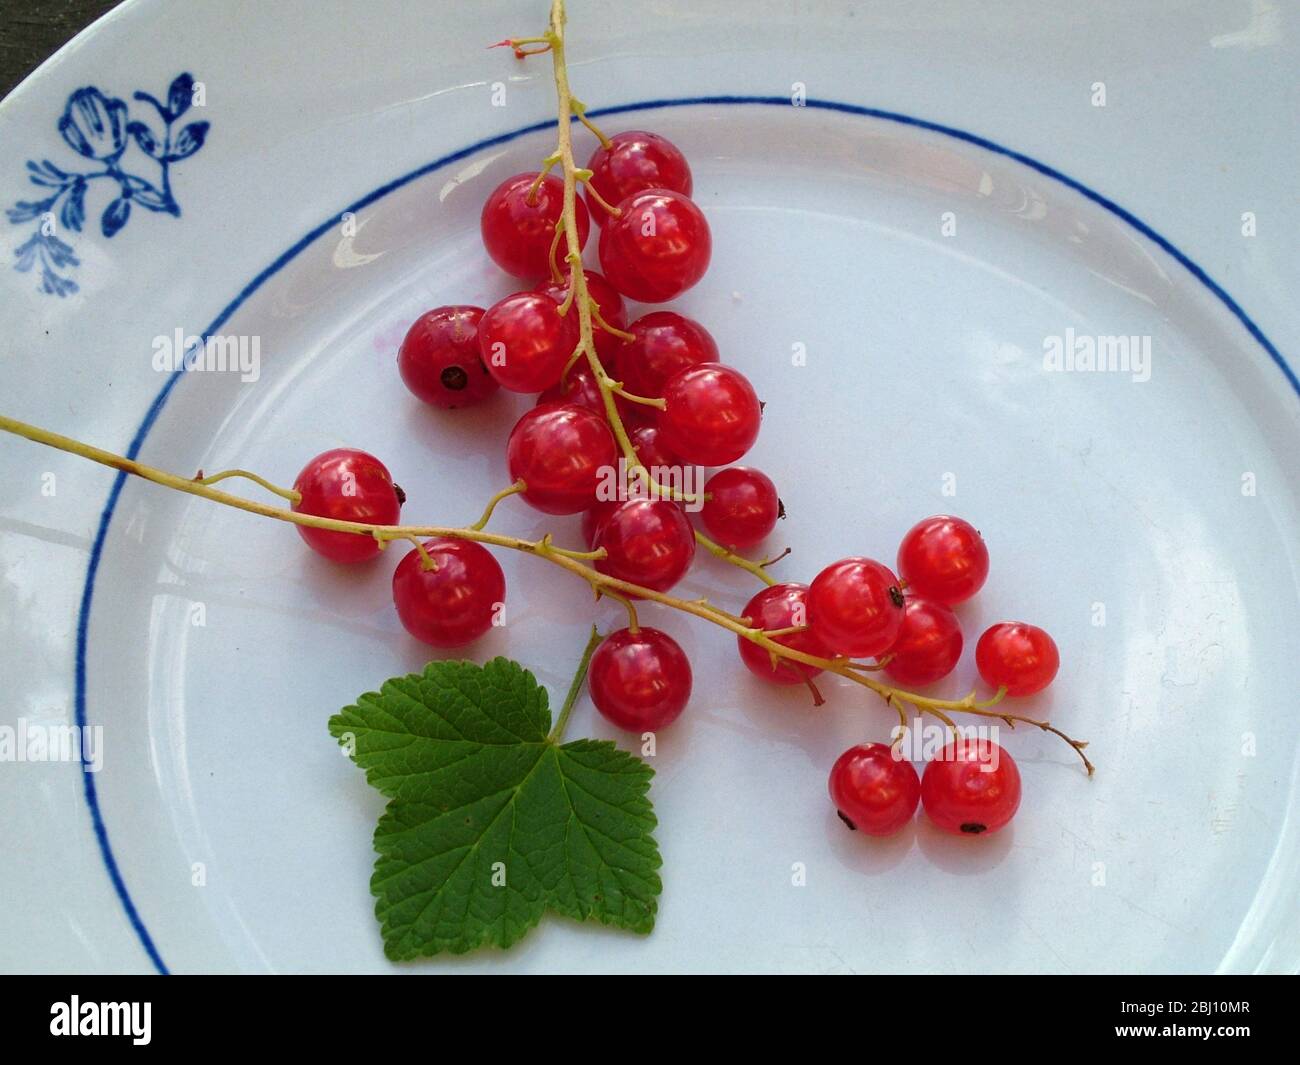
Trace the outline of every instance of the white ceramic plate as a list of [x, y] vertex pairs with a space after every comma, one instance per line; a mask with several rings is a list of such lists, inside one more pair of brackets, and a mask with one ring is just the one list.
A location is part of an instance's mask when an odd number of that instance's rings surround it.
[[[716, 241], [710, 274], [676, 306], [705, 322], [767, 400], [764, 434], [750, 458], [777, 478], [790, 516], [777, 535], [794, 550], [780, 572], [798, 580], [845, 553], [892, 558], [899, 536], [918, 517], [951, 509], [976, 521], [992, 547], [993, 577], [961, 612], [969, 650], [942, 693], [971, 686], [973, 638], [992, 620], [1024, 616], [1055, 633], [1065, 662], [1055, 686], [1022, 707], [1092, 741], [1095, 780], [1051, 736], [1003, 733], [1025, 779], [1025, 803], [1012, 828], [986, 840], [944, 838], [923, 823], [884, 843], [844, 832], [824, 795], [826, 772], [840, 749], [888, 730], [889, 711], [832, 682], [824, 710], [749, 677], [724, 634], [646, 607], [689, 651], [698, 680], [691, 710], [659, 743], [654, 788], [666, 880], [657, 930], [645, 939], [549, 919], [514, 950], [400, 967], [407, 970], [1108, 971], [1294, 970], [1300, 962], [1297, 748], [1300, 398], [1295, 231], [1297, 12], [1267, 3], [1189, 3], [1135, 13], [1130, 5], [902, 3], [600, 5], [574, 0], [569, 31], [575, 89], [614, 128], [653, 127], [687, 150]], [[411, 495], [407, 519], [469, 521], [505, 478], [503, 440], [520, 400], [446, 418], [416, 405], [396, 378], [394, 345], [417, 312], [442, 302], [486, 303], [513, 288], [480, 251], [476, 215], [488, 188], [549, 150], [550, 68], [482, 45], [543, 27], [546, 3], [130, 1], [51, 59], [0, 106], [4, 202], [37, 201], [73, 179], [24, 171], [24, 160], [92, 174], [113, 138], [90, 127], [111, 99], [163, 130], [152, 103], [184, 71], [204, 83], [205, 103], [174, 122], [168, 185], [133, 143], [115, 175], [88, 180], [83, 229], [57, 228], [76, 265], [48, 243], [23, 249], [40, 220], [0, 223], [3, 411], [182, 472], [242, 465], [287, 482], [312, 453], [346, 443], [379, 453]], [[103, 766], [1, 762], [0, 965], [16, 970], [388, 970], [372, 912], [370, 835], [382, 801], [326, 735], [329, 714], [427, 657], [392, 616], [387, 581], [396, 553], [365, 572], [341, 573], [308, 554], [290, 531], [8, 438], [0, 441], [1, 723], [102, 725]], [[506, 557], [511, 622], [472, 650], [518, 658], [558, 695], [594, 615], [585, 588], [527, 559]], [[177, 331], [260, 337], [260, 378], [154, 370], [153, 340]], [[1044, 343], [1072, 334], [1150, 338], [1150, 372], [1050, 372]], [[683, 587], [739, 606], [751, 579], [707, 560]], [[576, 519], [550, 521], [507, 503], [503, 531], [576, 535]], [[614, 735], [584, 702], [569, 734]], [[130, 217], [104, 214], [124, 181], [137, 197]]]

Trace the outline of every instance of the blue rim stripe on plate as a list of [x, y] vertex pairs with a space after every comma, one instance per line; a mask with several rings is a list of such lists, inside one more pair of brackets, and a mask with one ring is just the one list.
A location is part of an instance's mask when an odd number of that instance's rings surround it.
[[[1048, 164], [971, 132], [896, 112], [828, 100], [807, 99], [805, 107], [867, 117], [937, 133], [1009, 158], [1075, 191], [1132, 227], [1173, 258], [1218, 299], [1266, 352], [1299, 397], [1300, 377], [1242, 307], [1194, 261], [1145, 222], [1113, 201]], [[338, 217], [345, 212], [357, 212], [407, 184], [476, 153], [555, 126], [555, 119], [532, 124], [480, 141], [424, 165], [381, 186], [326, 219], [290, 247], [248, 283], [203, 332], [205, 339], [218, 331], [250, 296], [315, 240], [336, 225]], [[90, 554], [78, 618], [75, 675], [75, 711], [77, 726], [87, 725], [86, 648], [95, 581], [109, 525], [128, 474], [119, 471], [109, 493]], [[128, 919], [149, 958], [160, 975], [170, 972], [138, 911], [115, 858], [99, 805], [93, 777], [83, 760], [84, 793], [104, 865]], [[589, 111], [595, 117], [679, 107], [748, 105], [793, 107], [788, 97], [719, 95], [642, 101]], [[183, 366], [170, 375], [148, 409], [127, 450], [127, 457], [135, 459], [174, 387], [186, 371]]]

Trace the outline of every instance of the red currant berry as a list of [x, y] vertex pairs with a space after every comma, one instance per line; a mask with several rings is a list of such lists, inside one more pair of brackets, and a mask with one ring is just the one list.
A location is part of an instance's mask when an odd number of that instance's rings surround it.
[[663, 395], [666, 405], [658, 420], [666, 446], [687, 462], [705, 466], [724, 466], [741, 458], [757, 439], [761, 421], [761, 405], [748, 379], [738, 371], [721, 364], [709, 363], [684, 368], [666, 382]]
[[399, 349], [398, 358], [399, 371], [408, 389], [421, 400], [445, 409], [455, 409], [475, 404], [494, 394], [498, 387], [496, 380], [488, 373], [481, 359], [477, 329], [484, 312], [482, 308], [470, 306], [445, 306], [429, 311], [416, 320], [407, 333]]
[[857, 745], [844, 752], [833, 765], [829, 780], [829, 793], [841, 819], [852, 829], [874, 836], [889, 836], [899, 831], [911, 820], [919, 804], [922, 784], [912, 763], [896, 757], [890, 746], [879, 743]]
[[596, 492], [603, 470], [616, 464], [617, 450], [613, 436], [604, 419], [582, 406], [552, 406], [534, 407], [522, 416], [512, 430], [507, 443], [507, 462], [511, 481], [523, 479], [526, 485], [522, 498], [535, 508], [549, 514], [573, 514], [584, 510], [596, 503]]
[[745, 467], [733, 467], [717, 472], [706, 481], [704, 492], [706, 497], [699, 515], [710, 536], [728, 548], [741, 549], [753, 546], [769, 535], [783, 511], [774, 482], [759, 470]]
[[[524, 279], [534, 279], [551, 274], [548, 258], [555, 236], [555, 226], [561, 217], [563, 206], [563, 181], [551, 175], [543, 179], [535, 194], [530, 197], [530, 189], [537, 176], [533, 172], [507, 178], [488, 196], [481, 213], [480, 224], [484, 246], [495, 263], [508, 273]], [[580, 247], [585, 245], [589, 231], [589, 216], [580, 198], [576, 204], [576, 217]], [[556, 264], [563, 263], [566, 247], [562, 237], [556, 251]]]
[[[668, 139], [656, 134], [642, 131], [626, 131], [610, 137], [609, 147], [600, 147], [593, 153], [586, 167], [593, 173], [587, 184], [608, 204], [616, 205], [630, 195], [650, 189], [667, 189], [689, 197], [692, 191], [692, 176], [685, 157]], [[608, 214], [593, 198], [590, 211], [598, 223], [604, 225]]]
[[[766, 587], [751, 598], [740, 615], [753, 626], [769, 632], [807, 624], [806, 607], [807, 586], [796, 583], [785, 583]], [[773, 683], [785, 685], [803, 683], [818, 675], [822, 671], [815, 667], [787, 660], [778, 660], [775, 665], [767, 650], [746, 638], [738, 636], [737, 641], [740, 657], [747, 668], [757, 676]], [[774, 637], [774, 642], [794, 650], [818, 657], [830, 657], [828, 650], [809, 628], [802, 632]]]
[[899, 549], [897, 561], [899, 574], [907, 583], [908, 591], [925, 599], [951, 606], [969, 599], [976, 594], [985, 582], [989, 571], [988, 551], [978, 531], [966, 521], [955, 517], [941, 515], [928, 518], [916, 524], [905, 536]]
[[649, 469], [679, 467], [682, 463], [666, 447], [662, 438], [662, 430], [656, 425], [637, 426], [629, 432], [629, 439], [641, 463]]
[[698, 364], [720, 362], [718, 348], [712, 336], [698, 323], [674, 312], [658, 311], [642, 316], [627, 328], [635, 339], [621, 343], [613, 370], [630, 393], [650, 398], [661, 398], [666, 381], [681, 370]]
[[460, 647], [476, 639], [491, 628], [505, 598], [505, 579], [499, 563], [485, 548], [476, 542], [453, 539], [434, 539], [423, 544], [433, 568], [427, 568], [418, 548], [411, 550], [398, 565], [393, 576], [393, 597], [401, 623], [412, 636], [435, 647]]
[[[351, 449], [334, 449], [315, 456], [299, 474], [293, 487], [301, 496], [291, 509], [300, 513], [341, 520], [381, 525], [398, 524], [404, 496], [381, 461], [368, 453]], [[353, 563], [376, 558], [380, 551], [380, 544], [372, 536], [300, 526], [297, 531], [312, 550], [336, 562]]]
[[888, 568], [869, 558], [853, 557], [841, 560], [823, 569], [813, 581], [808, 594], [808, 622], [823, 644], [834, 653], [854, 657], [869, 657], [882, 655], [896, 642], [904, 616], [904, 599], [898, 586], [898, 580]]
[[664, 189], [636, 193], [618, 204], [621, 215], [606, 222], [599, 243], [599, 258], [602, 271], [615, 288], [625, 296], [641, 302], [660, 303], [673, 299], [692, 287], [706, 272], [711, 256], [711, 235], [703, 213], [689, 198]]
[[602, 715], [618, 727], [635, 732], [656, 731], [668, 725], [678, 717], [688, 702], [692, 686], [691, 668], [685, 653], [671, 637], [659, 630], [643, 627], [634, 632], [626, 628], [611, 633], [594, 652], [589, 665], [588, 686], [593, 702]]
[[956, 834], [978, 834], [995, 832], [1010, 822], [1020, 805], [1021, 783], [1017, 766], [1009, 754], [989, 739], [963, 738], [948, 745], [937, 759], [927, 764], [921, 783], [921, 800], [927, 816], [941, 830]]
[[556, 302], [541, 293], [520, 292], [503, 298], [486, 311], [480, 322], [478, 331], [481, 357], [488, 371], [501, 386], [511, 391], [529, 393], [541, 392], [558, 383], [563, 371], [579, 342], [574, 312], [560, 316]]
[[680, 505], [673, 500], [640, 498], [623, 501], [599, 520], [592, 549], [605, 548], [606, 557], [595, 560], [595, 568], [601, 573], [660, 592], [666, 591], [678, 582], [689, 569], [694, 559], [696, 543], [693, 530]]
[[[589, 295], [595, 302], [603, 320], [612, 327], [627, 330], [627, 314], [623, 298], [604, 277], [593, 271], [586, 271], [585, 275]], [[618, 348], [625, 341], [601, 327], [593, 317], [592, 324], [594, 340], [597, 354], [608, 368]], [[562, 281], [543, 281], [534, 290], [547, 295], [561, 305], [568, 296], [569, 283], [568, 272], [566, 271]]]
[[956, 615], [946, 606], [923, 599], [909, 598], [906, 603], [902, 626], [897, 639], [888, 651], [892, 657], [883, 670], [889, 677], [903, 685], [923, 685], [932, 683], [948, 675], [958, 662], [963, 648], [963, 635]]
[[606, 501], [598, 501], [591, 507], [583, 512], [581, 520], [581, 532], [583, 540], [589, 550], [595, 550], [596, 539], [606, 517], [622, 503], [618, 500]]
[[539, 395], [536, 406], [550, 405], [554, 404], [579, 406], [593, 411], [603, 418], [605, 414], [604, 401], [598, 385], [588, 366], [578, 364], [571, 369], [566, 378], [547, 389]]
[[1059, 668], [1059, 653], [1053, 638], [1041, 628], [1021, 622], [1002, 622], [991, 627], [980, 637], [976, 647], [976, 663], [979, 674], [993, 689], [1005, 687], [1009, 696], [1027, 696], [1045, 689], [1055, 677]]

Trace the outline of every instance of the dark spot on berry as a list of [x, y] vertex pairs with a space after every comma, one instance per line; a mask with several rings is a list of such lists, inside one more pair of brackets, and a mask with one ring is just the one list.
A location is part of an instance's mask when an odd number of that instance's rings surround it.
[[778, 519], [784, 519], [787, 517], [783, 501], [778, 497]]
[[464, 368], [457, 366], [447, 366], [441, 371], [440, 378], [441, 385], [451, 391], [461, 391], [469, 385], [469, 378]]
[[896, 586], [891, 586], [889, 590], [889, 597], [894, 606], [900, 609], [904, 607], [905, 603], [904, 597], [901, 589]]
[[841, 811], [837, 811], [837, 815], [844, 824], [852, 831], [857, 831], [857, 825]]
[[393, 483], [393, 489], [400, 505], [405, 505], [407, 498], [406, 494], [399, 484]]
[[964, 834], [971, 834], [975, 835], [985, 832], [987, 826], [981, 823], [963, 823], [960, 827], [960, 831]]

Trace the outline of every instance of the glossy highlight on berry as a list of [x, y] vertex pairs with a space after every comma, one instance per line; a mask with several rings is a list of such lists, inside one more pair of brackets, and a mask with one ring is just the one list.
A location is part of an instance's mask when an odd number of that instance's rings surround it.
[[561, 315], [557, 304], [548, 296], [535, 292], [519, 292], [503, 298], [485, 312], [478, 326], [480, 355], [487, 370], [503, 388], [514, 392], [539, 393], [558, 384], [562, 373], [578, 343], [578, 333], [574, 314]]
[[897, 561], [899, 575], [906, 581], [910, 593], [947, 606], [955, 605], [973, 597], [985, 583], [989, 572], [989, 555], [982, 537], [970, 523], [952, 516], [938, 515], [920, 521], [906, 534], [900, 546]]
[[704, 490], [705, 500], [700, 512], [700, 518], [710, 536], [719, 543], [731, 549], [749, 548], [763, 541], [773, 530], [784, 511], [775, 486], [768, 476], [757, 469], [746, 467], [730, 467], [713, 474], [706, 483]]
[[737, 370], [723, 364], [711, 363], [687, 367], [665, 382], [663, 397], [666, 406], [657, 420], [668, 448], [689, 463], [707, 466], [723, 466], [739, 460], [752, 446], [760, 432], [762, 408], [754, 389], [746, 377]]
[[634, 339], [621, 342], [613, 370], [632, 394], [653, 398], [662, 398], [665, 383], [681, 370], [700, 364], [721, 362], [718, 346], [710, 333], [696, 321], [671, 311], [655, 311], [640, 317], [627, 328]]
[[[550, 253], [554, 240], [556, 223], [561, 220], [564, 192], [562, 179], [548, 175], [534, 192], [530, 192], [537, 173], [521, 173], [506, 179], [490, 193], [481, 212], [480, 227], [484, 247], [495, 263], [504, 271], [516, 277], [529, 281], [551, 275]], [[590, 227], [585, 205], [580, 200], [575, 204], [579, 247], [585, 245]], [[557, 249], [555, 263], [557, 270], [564, 259], [563, 245]]]
[[1056, 676], [1060, 663], [1058, 649], [1052, 637], [1041, 628], [1022, 622], [1004, 622], [992, 626], [981, 635], [976, 647], [976, 664], [981, 677], [993, 688], [1005, 687], [1009, 696], [1017, 697], [1032, 695], [1046, 688]]
[[[311, 460], [298, 475], [293, 488], [301, 496], [292, 508], [295, 512], [345, 521], [379, 525], [393, 525], [399, 522], [404, 495], [394, 483], [386, 467], [374, 456], [359, 450], [340, 448], [324, 452]], [[372, 560], [380, 554], [381, 546], [373, 537], [297, 525], [298, 533], [313, 551], [335, 562], [354, 563]]]
[[888, 568], [869, 558], [853, 557], [841, 560], [823, 569], [813, 581], [808, 596], [808, 620], [812, 629], [827, 647], [837, 654], [854, 657], [874, 657], [884, 654], [898, 638], [904, 615], [904, 601], [897, 578]]
[[680, 504], [670, 499], [629, 499], [615, 505], [600, 520], [592, 541], [593, 548], [606, 550], [606, 557], [596, 560], [595, 565], [598, 572], [660, 592], [669, 590], [685, 575], [694, 560], [696, 545], [693, 529]]
[[982, 835], [998, 831], [1011, 821], [1019, 808], [1021, 795], [1021, 778], [1014, 760], [1005, 750], [991, 740], [983, 738], [955, 740], [927, 765], [921, 781], [921, 801], [928, 819], [942, 831], [962, 835]]
[[610, 633], [593, 654], [588, 671], [588, 688], [594, 705], [605, 718], [618, 727], [635, 733], [652, 732], [665, 728], [678, 718], [688, 703], [693, 681], [689, 660], [676, 641], [660, 630], [642, 627], [634, 632], [626, 628]]
[[690, 198], [667, 190], [657, 189], [633, 194], [619, 203], [620, 217], [606, 220], [599, 242], [599, 257], [603, 274], [619, 292], [631, 299], [647, 303], [661, 303], [674, 299], [695, 285], [707, 271], [712, 251], [711, 232], [703, 214]]
[[[689, 197], [693, 189], [692, 175], [686, 158], [672, 142], [659, 134], [631, 129], [608, 137], [609, 145], [596, 148], [586, 166], [593, 173], [588, 184], [608, 205], [616, 206], [632, 194], [654, 189], [670, 190]], [[591, 196], [590, 212], [599, 225], [604, 225], [610, 214]]]
[[426, 541], [421, 549], [412, 549], [397, 566], [392, 579], [393, 599], [401, 623], [411, 635], [429, 645], [442, 648], [460, 647], [475, 641], [491, 628], [505, 601], [505, 578], [499, 563], [483, 545], [465, 540], [445, 538]]
[[903, 685], [919, 686], [936, 682], [951, 673], [960, 658], [963, 647], [963, 636], [960, 624], [952, 610], [940, 603], [909, 597], [906, 602], [903, 621], [898, 636], [889, 649], [884, 672], [893, 680]]
[[846, 750], [835, 762], [830, 773], [828, 788], [831, 799], [841, 819], [849, 828], [867, 835], [882, 837], [895, 834], [912, 820], [921, 798], [921, 781], [912, 763], [897, 757], [893, 749], [882, 743], [865, 743]]
[[511, 479], [526, 482], [522, 498], [535, 508], [549, 514], [576, 514], [594, 505], [602, 473], [615, 465], [617, 454], [615, 440], [606, 422], [594, 411], [575, 405], [546, 405], [532, 408], [518, 420], [507, 441], [507, 463]]
[[538, 395], [536, 406], [551, 405], [574, 405], [586, 408], [604, 418], [605, 410], [602, 394], [599, 386], [589, 368], [584, 365], [574, 367], [559, 381]]
[[499, 386], [483, 364], [478, 338], [478, 325], [484, 313], [482, 308], [463, 305], [439, 307], [425, 313], [412, 324], [399, 348], [398, 361], [400, 375], [411, 392], [426, 403], [445, 409], [457, 409], [477, 404], [497, 392]]

